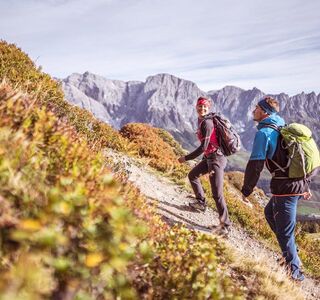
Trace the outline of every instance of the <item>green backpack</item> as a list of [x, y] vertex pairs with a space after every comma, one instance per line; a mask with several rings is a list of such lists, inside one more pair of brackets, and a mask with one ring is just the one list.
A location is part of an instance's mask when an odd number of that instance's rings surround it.
[[[304, 125], [296, 123], [292, 123], [281, 128], [275, 128], [277, 130], [280, 132], [282, 139], [281, 144], [282, 148], [288, 150], [288, 161], [287, 166], [283, 167], [279, 165], [274, 161], [273, 162], [281, 171], [285, 172], [286, 169], [289, 168], [289, 178], [306, 178], [313, 174], [316, 169], [320, 167], [320, 156], [319, 151], [315, 142], [312, 137], [312, 133], [310, 129]], [[274, 128], [272, 124], [270, 127]]]

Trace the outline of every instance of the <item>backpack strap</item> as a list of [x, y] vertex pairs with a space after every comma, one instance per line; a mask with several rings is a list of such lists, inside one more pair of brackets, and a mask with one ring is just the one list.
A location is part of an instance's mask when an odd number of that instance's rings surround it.
[[273, 129], [279, 132], [280, 134], [280, 130], [282, 127], [281, 126], [277, 126], [274, 124], [267, 124], [262, 127], [263, 128], [268, 127]]
[[[288, 161], [286, 165], [286, 166], [283, 167], [280, 165], [275, 161], [271, 159], [268, 159], [279, 169], [275, 169], [271, 174], [274, 179], [287, 179], [290, 177], [276, 177], [275, 174], [276, 171], [280, 171], [284, 173], [285, 173], [286, 169], [288, 169], [290, 165], [293, 155], [294, 157], [295, 150], [295, 148], [291, 156], [288, 157]], [[263, 128], [268, 127], [273, 129], [280, 133], [281, 135], [281, 131], [280, 131], [282, 127], [281, 126], [277, 126], [274, 124], [267, 124], [262, 127]], [[283, 144], [283, 148], [286, 149], [292, 145], [284, 146]], [[268, 164], [267, 160], [266, 158], [266, 163]]]

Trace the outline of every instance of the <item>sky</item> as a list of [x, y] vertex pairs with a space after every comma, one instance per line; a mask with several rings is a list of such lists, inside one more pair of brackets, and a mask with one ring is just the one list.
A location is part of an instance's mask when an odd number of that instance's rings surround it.
[[227, 85], [233, 85], [245, 89], [256, 87], [266, 93], [277, 93], [284, 92], [290, 95], [298, 94], [302, 91], [320, 93], [320, 1], [309, 0], [149, 0], [0, 0], [0, 39], [15, 44], [30, 56], [43, 71], [55, 77], [64, 78], [75, 72], [80, 73], [89, 72], [103, 76], [109, 79], [145, 81], [148, 76], [160, 73], [168, 73], [194, 82], [204, 91], [220, 89]]

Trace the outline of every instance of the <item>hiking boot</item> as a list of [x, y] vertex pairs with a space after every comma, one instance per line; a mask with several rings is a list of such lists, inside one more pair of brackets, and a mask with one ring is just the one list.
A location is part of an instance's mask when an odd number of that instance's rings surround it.
[[305, 277], [301, 268], [297, 268], [293, 271], [290, 266], [289, 264], [283, 263], [282, 266], [284, 266], [287, 274], [290, 279], [296, 282], [302, 282], [305, 278]]
[[213, 225], [212, 234], [218, 235], [224, 237], [228, 236], [228, 235], [230, 231], [230, 230], [229, 226], [222, 224], [218, 224], [220, 225], [214, 226]]
[[296, 270], [295, 271], [291, 273], [291, 279], [297, 282], [302, 282], [305, 278], [304, 274], [301, 272], [302, 271], [298, 269]]
[[205, 200], [195, 199], [197, 198], [193, 199], [190, 203], [189, 201], [189, 206], [194, 209], [197, 210], [199, 210], [203, 212], [205, 211], [207, 207], [206, 202]]

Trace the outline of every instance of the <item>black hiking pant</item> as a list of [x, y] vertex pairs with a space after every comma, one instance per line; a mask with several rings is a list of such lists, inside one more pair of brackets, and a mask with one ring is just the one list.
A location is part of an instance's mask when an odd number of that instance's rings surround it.
[[223, 154], [212, 153], [206, 157], [204, 157], [202, 161], [193, 168], [188, 175], [189, 180], [190, 182], [196, 198], [200, 200], [205, 200], [205, 196], [200, 180], [200, 176], [209, 173], [209, 177], [213, 199], [215, 200], [216, 206], [219, 214], [220, 222], [228, 226], [231, 225], [228, 214], [228, 210], [224, 199], [223, 192], [223, 188], [224, 170], [226, 166], [227, 160]]

